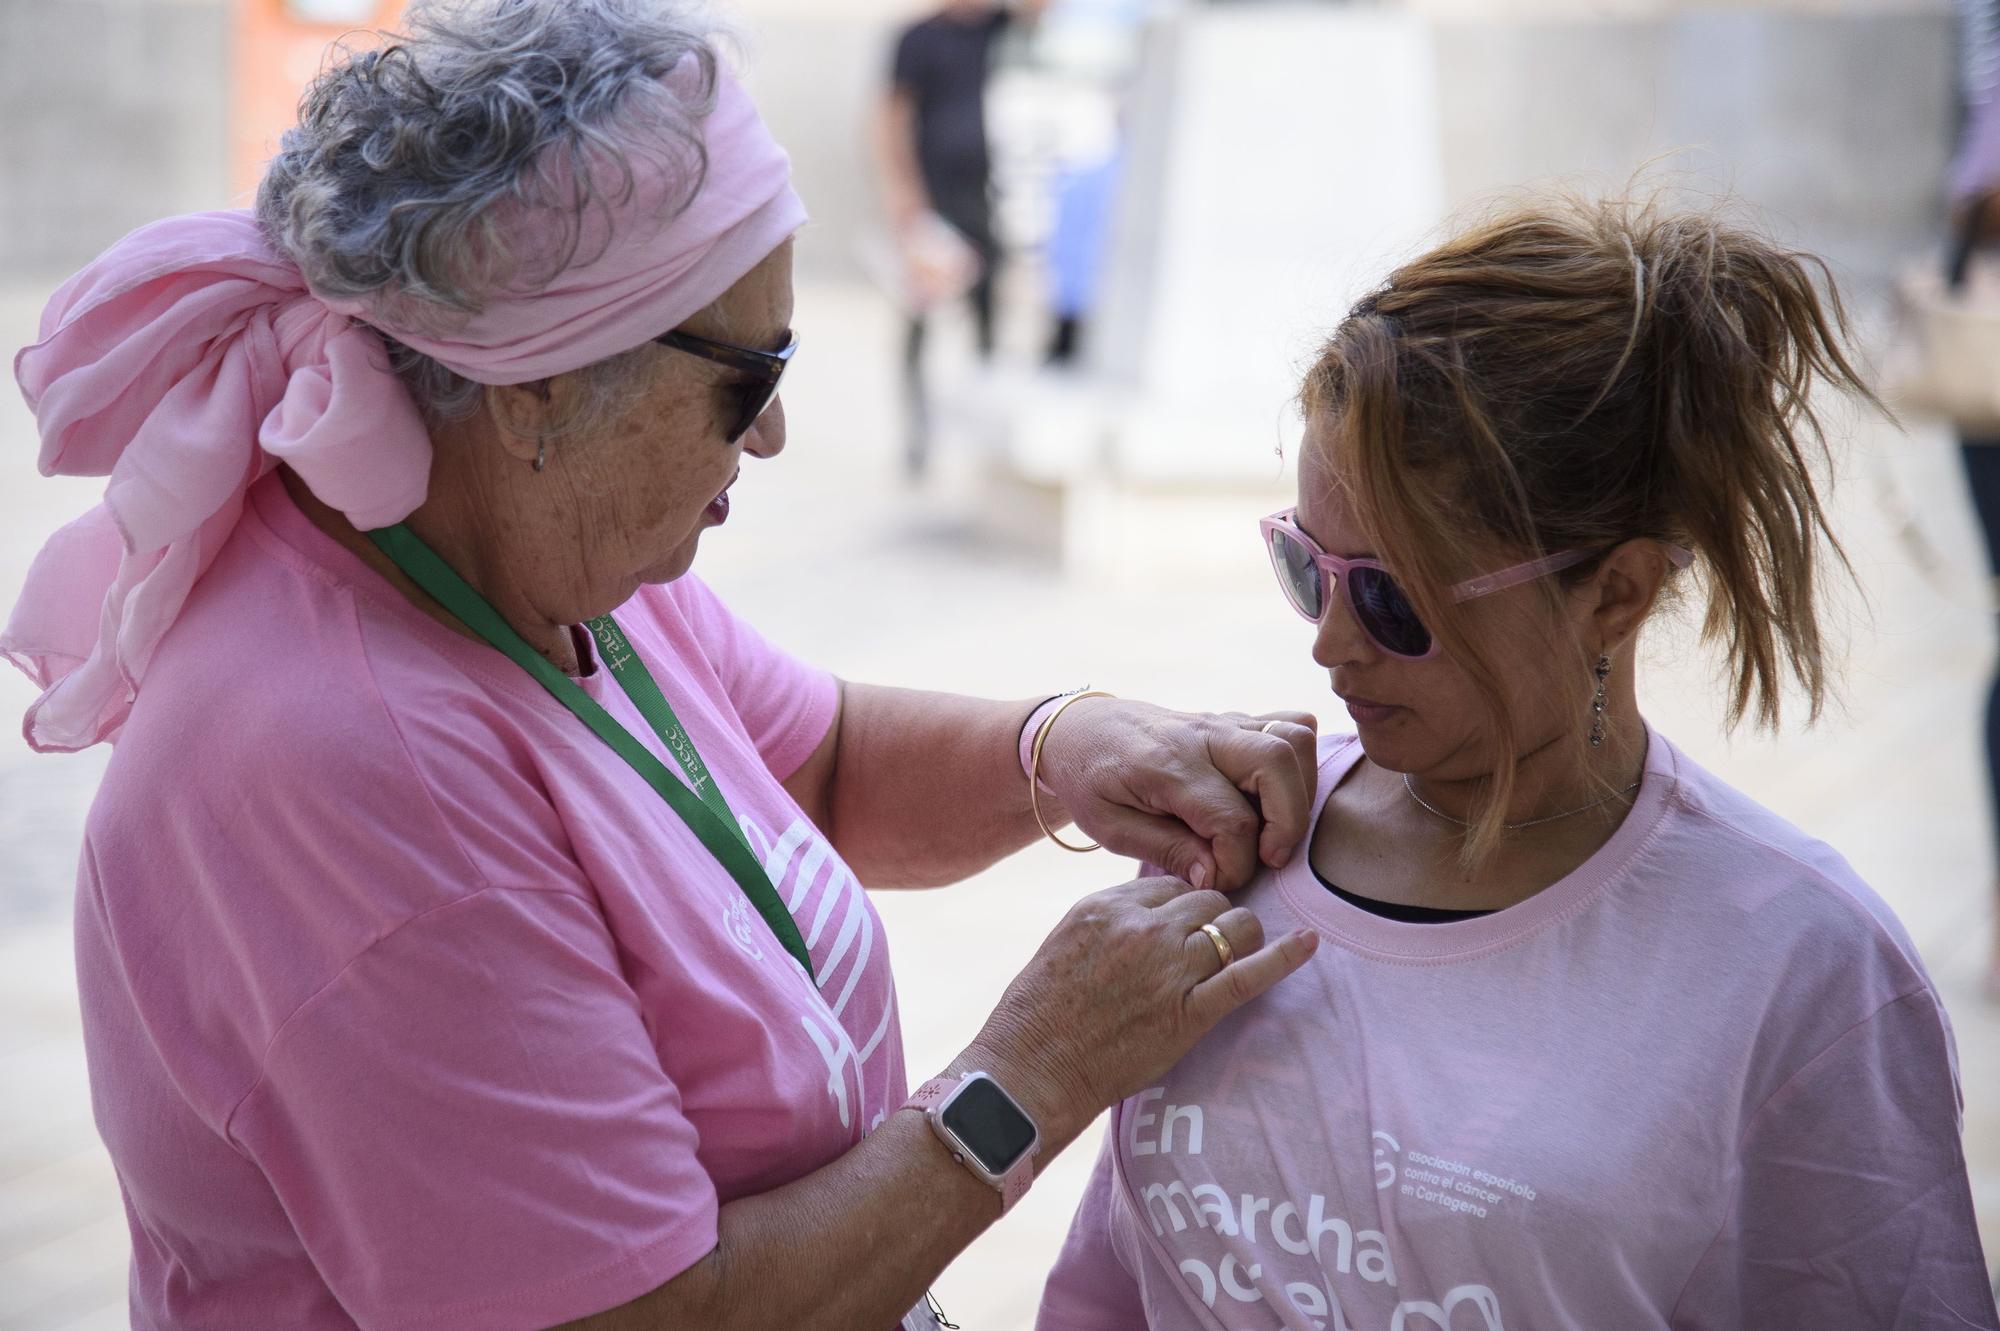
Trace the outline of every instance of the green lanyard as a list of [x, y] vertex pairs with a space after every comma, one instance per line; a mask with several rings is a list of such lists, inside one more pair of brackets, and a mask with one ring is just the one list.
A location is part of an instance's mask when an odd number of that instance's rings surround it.
[[796, 923], [777, 892], [689, 736], [652, 676], [608, 613], [587, 623], [607, 667], [686, 774], [684, 783], [572, 679], [529, 646], [485, 600], [404, 524], [368, 532], [373, 543], [414, 581], [475, 633], [516, 662], [632, 766], [654, 789], [732, 876], [789, 954], [813, 977], [811, 958]]

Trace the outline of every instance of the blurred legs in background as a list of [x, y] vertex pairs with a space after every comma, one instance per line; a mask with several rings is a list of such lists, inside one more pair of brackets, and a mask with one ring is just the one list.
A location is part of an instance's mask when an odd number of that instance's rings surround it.
[[[927, 15], [903, 28], [896, 40], [889, 81], [876, 120], [875, 142], [888, 216], [913, 274], [903, 355], [906, 427], [905, 467], [910, 480], [922, 479], [930, 462], [934, 414], [925, 373], [927, 317], [935, 302], [964, 290], [972, 303], [978, 352], [983, 363], [994, 347], [994, 276], [1000, 250], [995, 234], [991, 157], [985, 103], [998, 43], [1008, 32], [1032, 30], [1048, 0], [932, 0]], [[940, 251], [956, 251], [962, 260], [968, 248], [978, 264], [938, 262]], [[970, 287], [944, 280], [956, 268]]]
[[[976, 347], [982, 363], [990, 360], [995, 346], [995, 282], [1001, 250], [994, 231], [990, 184], [984, 180], [956, 188], [928, 182], [933, 210], [954, 228], [979, 256], [981, 270], [966, 295], [973, 316]], [[906, 411], [905, 470], [910, 480], [921, 480], [927, 471], [931, 452], [933, 411], [924, 364], [929, 318], [927, 311], [912, 313], [907, 323], [903, 362]]]

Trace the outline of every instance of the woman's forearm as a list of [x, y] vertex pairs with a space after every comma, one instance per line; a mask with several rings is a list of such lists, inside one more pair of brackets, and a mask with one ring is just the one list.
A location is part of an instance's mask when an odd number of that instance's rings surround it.
[[[1306, 713], [1188, 714], [1102, 696], [1078, 699], [1053, 722], [1041, 764], [1043, 818], [1052, 830], [1077, 817], [1083, 831], [1117, 854], [1141, 859], [1198, 887], [1238, 888], [1262, 866], [1284, 864], [1310, 824], [1316, 757], [1316, 721]], [[1039, 701], [1000, 702], [848, 683], [834, 728], [816, 753], [785, 784], [870, 887], [926, 887], [956, 882], [1040, 837], [1020, 750], [1022, 730]]]
[[[656, 1290], [616, 1309], [564, 1325], [559, 1331], [670, 1331], [694, 1327], [722, 1331], [780, 1326], [802, 1331], [892, 1328], [917, 1303], [944, 1268], [1002, 1214], [999, 1193], [953, 1161], [922, 1115], [897, 1111], [856, 1147], [820, 1170], [774, 1191], [728, 1203], [720, 1209], [717, 1248], [694, 1266]], [[1053, 1106], [1055, 1097], [1036, 1094], [1020, 1072], [991, 1068], [1037, 1119], [1043, 1135], [1037, 1166], [1045, 1165], [1082, 1127]], [[969, 1051], [952, 1065], [957, 1073], [994, 1062]]]
[[[1021, 727], [1040, 699], [1002, 702], [911, 690], [849, 683], [844, 686], [840, 731], [824, 806], [829, 838], [861, 879], [876, 888], [937, 886], [967, 878], [1033, 841], [1041, 833], [1033, 817], [1018, 749]], [[1044, 793], [1042, 809], [1052, 827], [1068, 822], [1060, 802]]]

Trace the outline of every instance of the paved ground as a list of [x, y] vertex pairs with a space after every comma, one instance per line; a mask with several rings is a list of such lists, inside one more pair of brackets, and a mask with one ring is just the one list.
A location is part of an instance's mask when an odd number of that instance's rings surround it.
[[[1048, 559], [981, 539], [969, 518], [984, 501], [972, 467], [960, 463], [930, 492], [911, 494], [895, 479], [887, 319], [864, 291], [811, 284], [800, 295], [808, 348], [788, 395], [793, 445], [781, 461], [746, 472], [730, 525], [704, 549], [702, 571], [773, 637], [853, 678], [1020, 697], [1082, 682], [1178, 705], [1255, 709], [1328, 703], [1323, 676], [1308, 662], [1306, 630], [1279, 601], [1253, 535], [1252, 520], [1283, 502], [1278, 492], [1183, 498], [1186, 523], [1164, 526], [1117, 571], [1065, 578]], [[1976, 718], [1991, 647], [1989, 596], [1947, 441], [1931, 433], [1904, 440], [1876, 427], [1861, 433], [1843, 492], [1844, 521], [1874, 616], [1847, 615], [1853, 647], [1847, 707], [1812, 732], [1726, 744], [1719, 738], [1710, 679], [1680, 633], [1660, 633], [1644, 685], [1649, 715], [1696, 756], [1848, 855], [1906, 919], [1956, 1021], [1967, 1103], [1967, 1144], [1988, 1251], [2000, 1256], [2000, 1012], [1978, 998], [1980, 968], [1993, 930], [1992, 859], [1980, 788]], [[75, 845], [103, 756], [41, 758], [0, 737], [0, 1268], [0, 1328], [64, 1331], [121, 1326], [126, 1239], [114, 1184], [90, 1124], [70, 969], [67, 919]], [[903, 992], [912, 1070], [940, 1066], [973, 1031], [1003, 985], [1073, 897], [1122, 876], [1120, 864], [1037, 848], [950, 892], [884, 897]], [[1088, 1142], [1057, 1163], [1036, 1193], [945, 1276], [940, 1292], [953, 1317], [976, 1331], [1024, 1329], [1092, 1153]], [[34, 479], [31, 434], [19, 402], [0, 392], [0, 604], [8, 604], [42, 533], [88, 501], [90, 487]], [[1870, 477], [1892, 469], [1943, 562], [1935, 572], [1920, 569], [1885, 518]], [[0, 299], [0, 346], [17, 346], [32, 329], [33, 305]], [[29, 691], [10, 671], [0, 682], [0, 717], [18, 715]], [[1246, 428], [1268, 432], [1269, 407], [1246, 413]]]

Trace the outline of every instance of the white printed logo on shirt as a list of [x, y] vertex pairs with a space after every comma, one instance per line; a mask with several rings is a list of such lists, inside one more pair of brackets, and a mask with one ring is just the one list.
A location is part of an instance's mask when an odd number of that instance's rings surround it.
[[[1506, 1331], [1497, 1293], [1483, 1284], [1462, 1281], [1435, 1297], [1414, 1297], [1401, 1288], [1386, 1234], [1330, 1212], [1328, 1196], [1317, 1191], [1298, 1197], [1273, 1197], [1247, 1191], [1232, 1193], [1215, 1181], [1190, 1185], [1166, 1169], [1152, 1182], [1132, 1181], [1132, 1198], [1143, 1222], [1179, 1256], [1178, 1272], [1204, 1307], [1226, 1314], [1227, 1305], [1253, 1305], [1276, 1293], [1321, 1331]], [[1403, 1148], [1394, 1134], [1378, 1131], [1373, 1133], [1376, 1188], [1482, 1220], [1502, 1198], [1532, 1202], [1535, 1190], [1457, 1161]], [[1164, 1087], [1144, 1091], [1121, 1112], [1122, 1152], [1130, 1160], [1164, 1156], [1201, 1157], [1206, 1146], [1207, 1118], [1200, 1104], [1166, 1104]], [[1385, 1329], [1350, 1322], [1338, 1289], [1349, 1280], [1393, 1289], [1400, 1298]], [[1267, 1273], [1264, 1261], [1245, 1262], [1238, 1254], [1261, 1246], [1277, 1257], [1304, 1259]]]
[[[738, 816], [751, 847], [798, 925], [814, 964], [817, 986], [796, 966], [787, 966], [812, 999], [799, 1022], [828, 1069], [826, 1087], [842, 1127], [854, 1131], [859, 1109], [867, 1103], [864, 1069], [888, 1035], [894, 1016], [894, 1002], [885, 1002], [870, 1035], [860, 1044], [841, 1019], [856, 994], [878, 945], [874, 916], [859, 881], [809, 819], [798, 817], [775, 839], [750, 816]], [[769, 927], [751, 912], [739, 892], [725, 917], [726, 928], [739, 947], [759, 958]], [[868, 1132], [881, 1123], [889, 1110], [882, 1106], [864, 1126]]]

